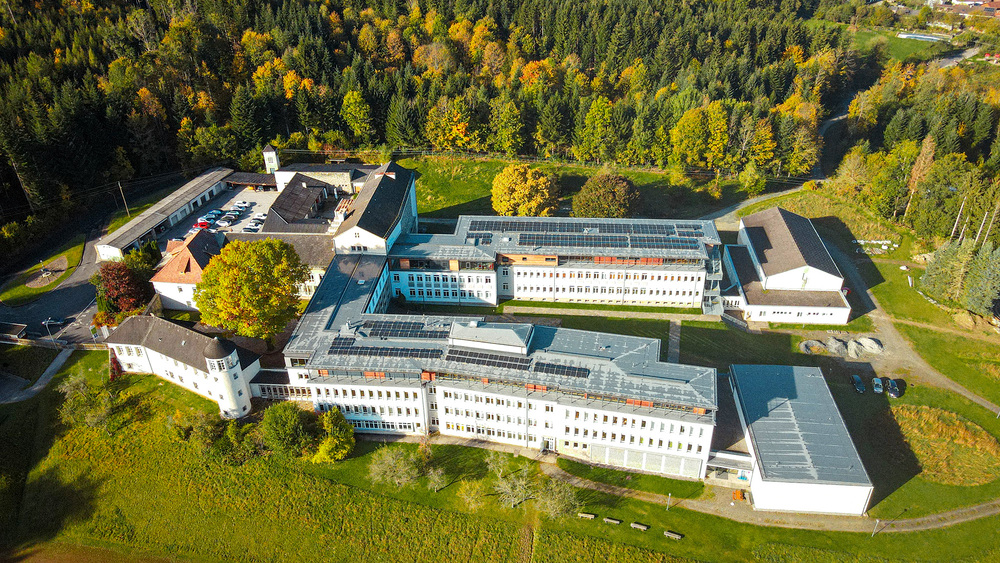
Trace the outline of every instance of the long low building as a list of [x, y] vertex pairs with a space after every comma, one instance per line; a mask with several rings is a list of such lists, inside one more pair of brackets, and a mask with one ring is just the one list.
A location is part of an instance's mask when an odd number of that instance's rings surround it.
[[234, 171], [227, 168], [215, 168], [200, 175], [132, 219], [123, 226], [99, 240], [95, 247], [100, 261], [121, 259], [129, 252], [138, 248], [147, 241], [155, 239], [171, 227], [183, 221], [227, 188], [224, 179]]
[[739, 417], [753, 461], [753, 470], [750, 480], [751, 501], [756, 509], [764, 510], [856, 515], [864, 515], [874, 493], [872, 484], [820, 369], [813, 367], [766, 365], [732, 365], [730, 375]]

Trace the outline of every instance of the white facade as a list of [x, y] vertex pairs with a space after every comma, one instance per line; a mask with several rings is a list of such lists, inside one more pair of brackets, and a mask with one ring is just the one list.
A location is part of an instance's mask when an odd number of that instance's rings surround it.
[[479, 306], [496, 306], [498, 302], [496, 271], [490, 270], [480, 270], [394, 270], [390, 272], [393, 294], [397, 296], [403, 296], [408, 302], [421, 303], [436, 303], [463, 304]]
[[745, 320], [755, 322], [806, 324], [833, 325], [848, 325], [851, 311], [849, 307], [834, 308], [830, 307], [802, 307], [783, 305], [746, 305], [742, 307]]
[[792, 482], [770, 481], [762, 479], [758, 470], [751, 476], [750, 487], [754, 508], [761, 510], [853, 515], [860, 516], [865, 513], [873, 492], [873, 486]]
[[498, 292], [501, 298], [540, 301], [553, 301], [618, 304], [643, 304], [695, 308], [701, 308], [706, 274], [704, 269], [681, 269], [642, 267], [613, 267], [538, 265], [522, 265], [516, 264], [498, 266]]
[[336, 254], [366, 253], [384, 255], [387, 253], [387, 240], [373, 234], [359, 227], [354, 227], [333, 238]]
[[191, 366], [143, 346], [133, 346], [118, 344], [109, 344], [109, 349], [113, 350], [124, 371], [131, 373], [151, 373], [219, 404], [221, 415], [227, 418], [235, 418], [249, 414], [251, 407], [251, 392], [249, 382], [256, 375], [260, 368], [259, 360], [255, 360], [247, 369], [242, 369], [235, 348], [229, 356], [220, 360], [207, 360], [204, 366]]
[[199, 310], [195, 307], [194, 292], [196, 284], [186, 284], [154, 281], [152, 284], [155, 292], [160, 295], [162, 305], [165, 309], [195, 311]]
[[692, 479], [704, 478], [714, 427], [711, 420], [683, 412], [582, 400], [555, 392], [535, 391], [499, 384], [437, 378], [431, 381], [385, 379], [385, 373], [367, 372], [364, 377], [320, 377], [309, 380], [307, 370], [290, 368], [290, 385], [254, 384], [254, 393], [264, 398], [309, 400], [320, 413], [338, 407], [358, 432], [421, 435], [431, 432], [555, 452], [590, 462]]

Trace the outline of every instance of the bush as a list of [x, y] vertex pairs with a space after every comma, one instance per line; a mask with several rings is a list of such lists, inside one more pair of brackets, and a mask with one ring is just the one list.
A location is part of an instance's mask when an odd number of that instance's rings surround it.
[[313, 438], [306, 424], [306, 413], [293, 403], [283, 402], [269, 407], [265, 412], [261, 424], [261, 429], [264, 443], [270, 450], [283, 455], [292, 455], [301, 454]]
[[640, 200], [640, 195], [630, 180], [618, 174], [601, 173], [590, 178], [582, 187], [579, 193], [572, 198], [573, 217], [614, 218], [625, 218], [633, 216], [638, 211]]
[[336, 408], [323, 414], [320, 419], [324, 433], [324, 437], [312, 459], [315, 463], [340, 461], [346, 458], [354, 448], [355, 444], [354, 428], [346, 420], [342, 413]]

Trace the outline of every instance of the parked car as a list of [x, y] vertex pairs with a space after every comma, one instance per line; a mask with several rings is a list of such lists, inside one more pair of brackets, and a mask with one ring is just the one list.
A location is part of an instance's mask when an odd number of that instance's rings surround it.
[[863, 394], [865, 390], [864, 384], [860, 376], [856, 375], [851, 376], [852, 383], [857, 393]]
[[42, 325], [52, 328], [58, 327], [63, 325], [66, 321], [62, 318], [56, 318], [50, 317], [43, 321], [42, 320]]
[[259, 228], [263, 226], [263, 222], [260, 220], [255, 219], [250, 222], [248, 226], [253, 227]]
[[218, 217], [214, 216], [205, 215], [200, 217], [195, 221], [198, 222], [204, 221], [210, 223], [214, 223], [215, 221]]
[[230, 227], [235, 221], [236, 220], [226, 219], [228, 218], [223, 218], [217, 222], [217, 226], [222, 227]]
[[264, 213], [257, 213], [253, 215], [253, 219], [262, 221], [266, 219], [267, 218], [267, 214], [266, 212]]
[[220, 209], [214, 209], [204, 214], [207, 216], [221, 216], [224, 212]]
[[233, 206], [238, 207], [244, 208], [248, 208], [252, 206], [253, 205], [249, 202], [243, 201], [237, 201], [233, 203]]
[[901, 395], [900, 389], [895, 380], [886, 377], [885, 381], [885, 385], [886, 391], [889, 397], [894, 398], [899, 398]]
[[872, 377], [872, 389], [875, 394], [881, 394], [883, 391], [883, 387], [882, 380], [878, 377]]
[[242, 232], [251, 233], [255, 233], [259, 232], [261, 226], [257, 226], [252, 224], [248, 226], [247, 226], [242, 229]]
[[[186, 238], [200, 231], [201, 229], [196, 228], [192, 228], [185, 234], [184, 238]], [[184, 239], [179, 239], [182, 240]]]
[[209, 222], [205, 221], [197, 221], [193, 226], [194, 229], [206, 229], [210, 226]]
[[244, 210], [239, 208], [232, 208], [228, 210], [227, 209], [226, 215], [232, 215], [241, 216]]

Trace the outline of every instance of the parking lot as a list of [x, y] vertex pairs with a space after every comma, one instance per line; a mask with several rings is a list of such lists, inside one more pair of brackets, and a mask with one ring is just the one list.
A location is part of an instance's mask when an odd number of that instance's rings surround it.
[[173, 239], [183, 239], [198, 218], [208, 212], [217, 209], [224, 212], [233, 208], [233, 204], [238, 201], [244, 201], [250, 204], [249, 208], [242, 214], [237, 222], [227, 227], [212, 226], [211, 228], [220, 232], [239, 232], [251, 222], [253, 215], [267, 212], [278, 195], [278, 191], [255, 191], [251, 188], [246, 188], [225, 191], [202, 207], [184, 221], [167, 231], [159, 239], [161, 247], [165, 247], [167, 241]]

